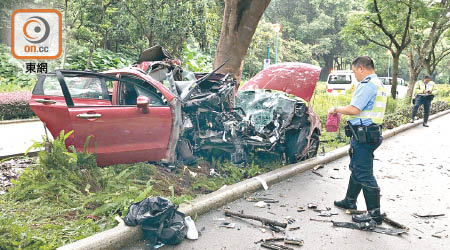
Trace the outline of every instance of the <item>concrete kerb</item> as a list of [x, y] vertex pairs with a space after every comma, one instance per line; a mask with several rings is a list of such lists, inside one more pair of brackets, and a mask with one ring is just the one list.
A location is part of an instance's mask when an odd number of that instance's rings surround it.
[[[254, 192], [262, 188], [262, 183], [255, 178], [251, 178], [200, 197], [188, 203], [181, 204], [178, 210], [189, 216], [199, 215], [222, 206], [230, 202], [241, 198], [246, 194]], [[89, 249], [93, 250], [116, 249], [123, 247], [131, 242], [135, 242], [142, 238], [142, 231], [140, 227], [129, 227], [121, 223], [116, 227], [59, 248], [61, 250], [85, 250]], [[348, 145], [329, 152], [326, 156], [321, 156], [296, 164], [286, 166], [258, 176], [262, 180], [271, 185], [311, 169], [315, 166], [331, 162], [347, 155]], [[383, 138], [386, 139], [418, 125], [422, 124], [423, 120], [418, 120], [414, 123], [408, 123], [383, 133]], [[450, 109], [431, 116], [428, 120], [431, 120], [450, 113]]]
[[0, 125], [5, 124], [22, 123], [31, 122], [40, 121], [40, 119], [38, 118], [32, 118], [30, 119], [11, 120], [6, 120], [0, 121]]

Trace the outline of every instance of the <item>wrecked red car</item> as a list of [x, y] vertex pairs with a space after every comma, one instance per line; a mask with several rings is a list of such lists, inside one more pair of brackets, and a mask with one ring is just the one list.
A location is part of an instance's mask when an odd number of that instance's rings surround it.
[[248, 152], [267, 151], [283, 154], [290, 163], [316, 156], [319, 145], [320, 121], [309, 105], [320, 71], [320, 67], [299, 63], [287, 63], [274, 65], [259, 73], [236, 92], [236, 81], [229, 76], [215, 73], [193, 73], [182, 69], [179, 61], [174, 59], [159, 47], [144, 51], [136, 64], [126, 68], [107, 71], [100, 73], [82, 71], [56, 70], [55, 72], [41, 75], [36, 84], [30, 103], [31, 108], [46, 126], [54, 137], [58, 136], [61, 130], [74, 132], [66, 141], [66, 146], [73, 145], [78, 150], [82, 151], [87, 138], [91, 136], [89, 151], [96, 153], [98, 165], [103, 166], [115, 164], [149, 161], [172, 164], [176, 162], [191, 163], [199, 156], [206, 154], [212, 149], [217, 149], [227, 152], [234, 163], [242, 163], [247, 161]]

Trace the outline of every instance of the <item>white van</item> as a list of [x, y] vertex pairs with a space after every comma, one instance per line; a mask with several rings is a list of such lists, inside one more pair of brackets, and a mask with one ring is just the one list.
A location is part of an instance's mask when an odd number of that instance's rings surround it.
[[329, 75], [327, 81], [327, 85], [326, 89], [328, 93], [333, 94], [342, 94], [356, 86], [358, 82], [352, 70], [333, 70]]
[[[396, 90], [397, 94], [397, 98], [403, 99], [406, 96], [408, 88], [407, 84], [405, 83], [404, 79], [401, 78], [397, 78], [397, 88]], [[380, 80], [383, 84], [389, 96], [391, 94], [391, 90], [393, 78], [391, 77], [379, 77]]]

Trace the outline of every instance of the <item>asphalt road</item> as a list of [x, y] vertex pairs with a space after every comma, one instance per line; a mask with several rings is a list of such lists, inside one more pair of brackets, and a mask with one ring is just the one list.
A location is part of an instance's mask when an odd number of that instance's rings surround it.
[[[449, 249], [450, 243], [448, 236], [450, 232], [449, 224], [450, 206], [449, 190], [450, 186], [450, 132], [448, 128], [450, 121], [450, 114], [429, 122], [430, 128], [418, 126], [386, 140], [375, 153], [374, 172], [381, 189], [381, 209], [393, 219], [410, 227], [410, 232], [401, 236], [393, 236], [342, 228], [334, 228], [331, 223], [310, 221], [310, 218], [340, 221], [351, 221], [351, 217], [333, 206], [333, 201], [344, 197], [350, 172], [348, 168], [349, 158], [345, 157], [329, 164], [316, 171], [319, 175], [309, 171], [269, 187], [269, 190], [248, 195], [275, 199], [280, 201], [264, 208], [254, 207], [255, 203], [240, 199], [226, 206], [232, 210], [267, 218], [282, 221], [289, 217], [296, 221], [287, 227], [286, 234], [304, 240], [304, 246], [292, 248], [300, 249]], [[206, 249], [210, 250], [221, 249], [262, 249], [259, 244], [253, 244], [258, 240], [273, 237], [272, 231], [262, 227], [259, 222], [236, 218], [228, 218], [224, 216], [223, 211], [221, 209], [212, 211], [197, 218], [196, 225], [201, 234], [198, 240], [193, 241], [185, 239], [182, 243], [176, 246], [165, 246], [159, 249]], [[317, 212], [307, 208], [308, 203], [316, 203], [319, 209], [331, 208], [337, 215], [330, 218], [319, 217]], [[445, 216], [427, 219], [413, 217], [414, 212], [421, 215], [432, 214], [445, 214]], [[127, 250], [147, 249], [145, 243], [141, 242], [125, 248]], [[220, 227], [222, 217], [226, 222], [235, 223], [235, 228]], [[358, 209], [366, 209], [362, 193], [358, 200]], [[298, 207], [304, 207], [306, 211], [298, 213]], [[289, 228], [296, 227], [300, 228], [291, 232]], [[281, 232], [274, 235], [282, 238]], [[390, 227], [384, 222], [383, 227]]]
[[[12, 123], [0, 124], [0, 157], [18, 154], [23, 154], [33, 143], [33, 141], [42, 141], [42, 136], [46, 134], [44, 128], [42, 121], [29, 121], [25, 122], [18, 122]], [[49, 139], [52, 139], [52, 136], [48, 130]]]

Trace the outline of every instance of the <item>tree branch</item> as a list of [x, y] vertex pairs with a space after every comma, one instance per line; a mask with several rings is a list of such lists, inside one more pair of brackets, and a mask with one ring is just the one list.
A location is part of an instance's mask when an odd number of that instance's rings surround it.
[[380, 9], [379, 11], [377, 0], [373, 0], [374, 4], [374, 8], [375, 8], [378, 20], [378, 24], [376, 21], [372, 20], [370, 20], [370, 21], [382, 30], [384, 34], [386, 34], [389, 38], [394, 44], [397, 48], [398, 50], [399, 46], [393, 35], [384, 27], [382, 19]]

